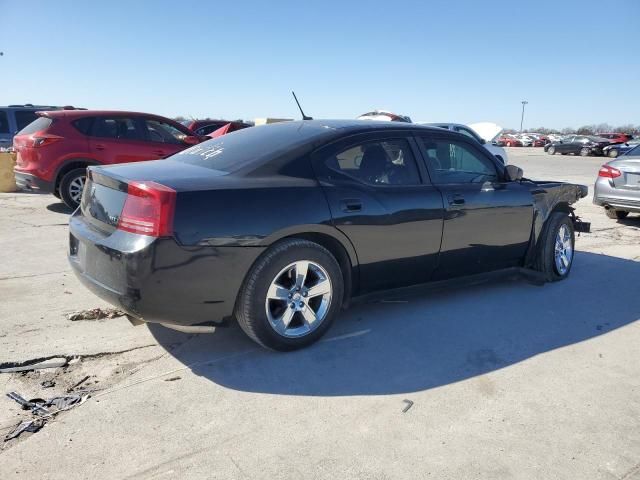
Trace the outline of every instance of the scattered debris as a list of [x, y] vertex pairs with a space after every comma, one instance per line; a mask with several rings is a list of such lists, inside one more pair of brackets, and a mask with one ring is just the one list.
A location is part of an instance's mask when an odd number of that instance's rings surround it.
[[98, 307], [96, 308], [75, 312], [67, 316], [68, 320], [72, 321], [87, 320], [111, 319], [127, 315], [123, 311], [113, 308], [107, 308], [103, 309]]
[[43, 419], [33, 419], [29, 420], [25, 420], [18, 424], [14, 430], [5, 436], [4, 440], [5, 442], [17, 437], [22, 433], [26, 431], [27, 432], [34, 433], [40, 430], [44, 426], [45, 422]]
[[54, 358], [43, 359], [38, 359], [32, 362], [33, 363], [28, 363], [0, 368], [0, 373], [10, 373], [44, 369], [53, 368], [63, 367], [67, 365], [68, 360], [64, 357], [52, 357]]
[[57, 383], [53, 380], [46, 380], [44, 381], [43, 381], [39, 384], [44, 388], [51, 388], [55, 386], [56, 384]]
[[72, 386], [67, 389], [67, 393], [69, 393], [82, 384], [87, 381], [90, 377], [88, 374], [87, 376], [86, 376]]
[[410, 400], [406, 399], [405, 399], [402, 401], [406, 403], [406, 405], [403, 409], [402, 412], [405, 413], [413, 406], [414, 402]]
[[173, 377], [167, 378], [163, 381], [167, 381], [167, 382], [179, 380], [182, 378], [179, 376], [175, 376]]

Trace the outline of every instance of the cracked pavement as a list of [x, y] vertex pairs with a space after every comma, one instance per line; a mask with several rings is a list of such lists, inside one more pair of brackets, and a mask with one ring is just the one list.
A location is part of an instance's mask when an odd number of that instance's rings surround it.
[[[70, 322], [65, 314], [78, 310], [109, 306], [80, 286], [66, 263], [67, 213], [51, 195], [0, 194], [0, 365], [60, 355], [69, 360], [67, 367], [22, 374], [0, 374], [0, 394], [15, 389], [28, 398], [62, 392], [88, 375], [85, 387], [93, 392], [91, 400], [62, 414], [36, 434], [27, 434], [0, 451], [0, 478], [367, 478], [479, 478], [640, 479], [640, 301], [637, 284], [640, 273], [640, 215], [616, 223], [591, 203], [593, 182], [603, 159], [546, 155], [539, 149], [522, 148], [509, 150], [511, 162], [523, 168], [528, 178], [562, 180], [590, 185], [590, 196], [577, 204], [577, 214], [592, 224], [592, 233], [577, 237], [577, 257], [569, 280], [536, 288], [524, 282], [506, 281], [431, 294], [401, 302], [363, 305], [344, 312], [322, 342], [304, 351], [282, 354], [265, 351], [248, 340], [236, 326], [219, 329], [212, 335], [186, 335], [159, 327], [133, 326], [124, 318]], [[22, 412], [17, 404], [4, 397], [0, 402], [0, 433], [16, 424]], [[42, 381], [55, 381], [53, 388], [41, 389]]]

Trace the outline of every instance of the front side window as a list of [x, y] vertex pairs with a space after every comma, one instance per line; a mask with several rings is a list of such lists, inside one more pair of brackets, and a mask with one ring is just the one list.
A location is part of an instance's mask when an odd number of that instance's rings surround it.
[[7, 113], [4, 111], [0, 111], [0, 134], [6, 134], [10, 133], [10, 128], [9, 126]]
[[137, 128], [135, 120], [131, 118], [119, 117], [96, 117], [91, 130], [91, 136], [105, 138], [109, 138], [123, 140], [143, 140], [143, 137]]
[[368, 142], [351, 147], [327, 159], [326, 163], [328, 167], [361, 182], [374, 185], [415, 185], [420, 184], [420, 178], [414, 156], [407, 141], [403, 139], [396, 139], [392, 140]]
[[491, 160], [464, 143], [454, 140], [434, 140], [423, 138], [422, 142], [425, 155], [435, 184], [466, 183], [481, 183], [498, 181], [498, 176], [495, 166]]
[[175, 144], [182, 144], [186, 134], [172, 125], [168, 124], [168, 123], [153, 119], [146, 119], [145, 123], [149, 140], [153, 142]]

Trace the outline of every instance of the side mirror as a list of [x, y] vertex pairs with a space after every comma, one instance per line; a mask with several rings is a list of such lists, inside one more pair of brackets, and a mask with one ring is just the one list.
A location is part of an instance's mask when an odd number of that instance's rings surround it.
[[184, 143], [188, 145], [195, 145], [199, 143], [201, 141], [199, 137], [195, 136], [186, 136], [182, 139], [183, 143]]
[[523, 177], [523, 169], [520, 168], [514, 165], [506, 165], [505, 170], [506, 176], [508, 181], [518, 181], [522, 179]]

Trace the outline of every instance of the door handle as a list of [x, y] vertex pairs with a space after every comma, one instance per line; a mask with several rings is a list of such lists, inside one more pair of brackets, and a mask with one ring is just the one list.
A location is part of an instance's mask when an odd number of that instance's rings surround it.
[[344, 199], [340, 201], [341, 205], [342, 212], [357, 212], [362, 210], [362, 203], [360, 199]]
[[105, 150], [105, 145], [101, 144], [96, 144], [95, 147], [98, 150]]
[[465, 204], [465, 200], [464, 197], [460, 194], [454, 194], [448, 196], [448, 201], [450, 206], [455, 207], [459, 207]]

